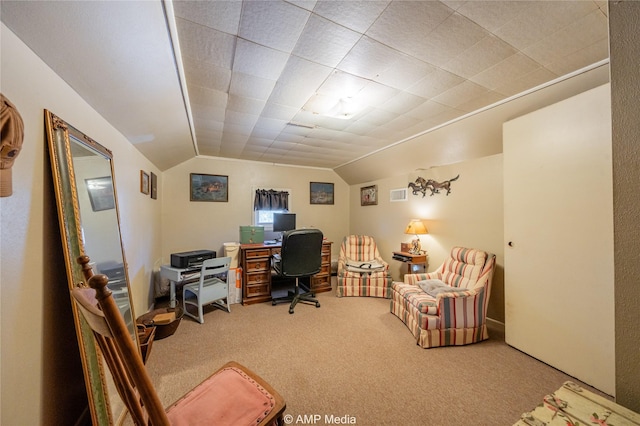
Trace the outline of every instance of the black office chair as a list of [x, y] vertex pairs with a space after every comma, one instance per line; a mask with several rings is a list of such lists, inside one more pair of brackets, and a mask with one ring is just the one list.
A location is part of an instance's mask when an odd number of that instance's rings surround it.
[[278, 275], [282, 277], [295, 278], [295, 288], [293, 292], [290, 291], [288, 296], [279, 298], [274, 298], [272, 301], [273, 306], [281, 302], [291, 302], [289, 309], [290, 314], [294, 314], [294, 308], [298, 302], [304, 302], [313, 303], [320, 308], [320, 304], [311, 290], [303, 293], [300, 292], [299, 278], [305, 277], [309, 277], [321, 271], [321, 255], [323, 239], [323, 235], [321, 231], [316, 229], [298, 229], [284, 232], [282, 238], [281, 254], [274, 256], [273, 268]]

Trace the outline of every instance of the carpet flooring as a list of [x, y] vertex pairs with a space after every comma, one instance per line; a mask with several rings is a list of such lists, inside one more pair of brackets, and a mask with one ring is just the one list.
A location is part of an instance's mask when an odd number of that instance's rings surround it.
[[207, 311], [202, 325], [187, 317], [183, 318], [175, 334], [153, 343], [147, 367], [163, 403], [167, 406], [226, 362], [234, 360], [255, 371], [283, 395], [291, 424], [425, 425], [513, 425], [527, 411], [539, 404], [544, 396], [558, 388], [568, 379], [596, 392], [585, 384], [507, 345], [500, 327], [490, 327], [490, 339], [474, 345], [428, 349], [420, 349], [406, 326], [389, 311], [390, 300], [358, 297], [336, 298], [334, 292], [317, 294], [321, 307], [299, 303], [294, 314], [288, 314], [288, 304], [231, 305], [231, 313], [215, 308]]

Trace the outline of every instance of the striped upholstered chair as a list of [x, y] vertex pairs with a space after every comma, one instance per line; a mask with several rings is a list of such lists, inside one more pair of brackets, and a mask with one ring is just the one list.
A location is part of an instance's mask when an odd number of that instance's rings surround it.
[[486, 323], [486, 315], [495, 263], [495, 255], [480, 250], [457, 247], [451, 250], [450, 257], [435, 271], [430, 273], [408, 274], [404, 276], [404, 283], [397, 282], [392, 285], [391, 312], [403, 321], [415, 337], [419, 346], [426, 348], [454, 345], [464, 345], [478, 342], [489, 338]]
[[349, 235], [343, 239], [338, 260], [336, 296], [368, 296], [386, 298], [390, 298], [392, 279], [388, 271], [389, 265], [381, 257], [373, 237], [358, 235]]

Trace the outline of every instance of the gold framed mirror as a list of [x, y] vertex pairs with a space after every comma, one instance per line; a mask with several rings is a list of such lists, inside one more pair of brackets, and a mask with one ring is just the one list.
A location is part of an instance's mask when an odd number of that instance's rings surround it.
[[[77, 260], [82, 256], [89, 256], [94, 273], [106, 274], [109, 279], [109, 287], [124, 318], [132, 337], [140, 348], [137, 334], [126, 261], [121, 238], [112, 152], [107, 149], [54, 114], [45, 110], [46, 127], [53, 181], [56, 197], [61, 235], [69, 290], [76, 286], [85, 286], [85, 276]], [[118, 395], [108, 370], [104, 368], [101, 355], [93, 336], [93, 332], [77, 309], [70, 296], [87, 391], [93, 425], [110, 425], [119, 419], [124, 412], [124, 405]]]

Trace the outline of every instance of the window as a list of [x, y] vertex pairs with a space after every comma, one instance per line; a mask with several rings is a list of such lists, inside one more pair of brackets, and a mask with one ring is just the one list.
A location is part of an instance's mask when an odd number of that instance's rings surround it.
[[273, 221], [273, 214], [287, 212], [289, 211], [289, 196], [290, 190], [286, 189], [256, 189], [255, 191], [253, 207], [254, 211], [254, 225], [259, 226], [264, 226], [266, 231], [272, 231]]
[[272, 231], [273, 227], [273, 213], [284, 213], [289, 211], [287, 210], [256, 210], [254, 220], [256, 226], [264, 226], [266, 231]]

